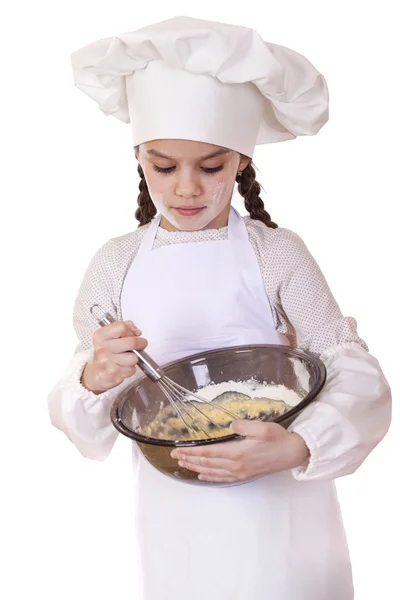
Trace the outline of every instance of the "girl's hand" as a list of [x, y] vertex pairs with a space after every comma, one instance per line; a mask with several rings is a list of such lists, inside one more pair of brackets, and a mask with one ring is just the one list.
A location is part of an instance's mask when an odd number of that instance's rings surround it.
[[118, 321], [96, 330], [93, 336], [93, 358], [87, 363], [83, 372], [81, 381], [83, 386], [90, 391], [99, 394], [117, 386], [135, 373], [138, 360], [135, 354], [128, 350], [144, 350], [147, 346], [147, 341], [140, 337], [141, 333], [131, 321]]
[[240, 420], [233, 423], [232, 428], [235, 433], [246, 436], [246, 439], [205, 446], [178, 448], [172, 451], [171, 456], [178, 459], [181, 466], [199, 473], [199, 479], [208, 481], [229, 483], [241, 481], [247, 481], [265, 475], [287, 470], [304, 464], [310, 456], [309, 451], [303, 439], [298, 434], [289, 432], [280, 425], [275, 423], [264, 423], [257, 421]]

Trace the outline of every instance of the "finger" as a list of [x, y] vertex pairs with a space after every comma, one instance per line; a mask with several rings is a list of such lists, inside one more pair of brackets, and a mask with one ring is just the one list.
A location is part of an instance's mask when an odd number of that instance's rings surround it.
[[112, 354], [117, 354], [127, 352], [134, 350], [143, 350], [147, 347], [148, 343], [146, 339], [139, 337], [133, 336], [132, 333], [129, 336], [111, 340], [107, 341], [104, 345], [108, 352]]
[[231, 428], [233, 432], [244, 436], [248, 438], [256, 439], [265, 441], [275, 436], [277, 424], [273, 423], [267, 423], [256, 420], [252, 421], [248, 420], [239, 420], [235, 421], [231, 424]]
[[247, 440], [237, 440], [235, 441], [218, 444], [213, 444], [209, 446], [204, 446], [177, 448], [173, 450], [172, 455], [175, 458], [182, 458], [184, 455], [187, 459], [194, 456], [210, 458], [237, 460], [241, 458], [249, 443], [254, 444], [254, 441], [245, 442]]
[[209, 469], [211, 468], [204, 467], [200, 465], [196, 465], [189, 463], [185, 461], [179, 461], [179, 466], [198, 473], [205, 476], [210, 477], [234, 477], [234, 475], [231, 471], [221, 468]]
[[126, 321], [126, 322], [130, 327], [132, 331], [135, 335], [139, 335], [139, 337], [142, 333], [142, 332], [138, 326], [131, 321]]
[[94, 343], [101, 343], [106, 340], [115, 339], [126, 336], [131, 335], [136, 327], [132, 328], [131, 322], [117, 321], [96, 330], [93, 335], [93, 339]]
[[[105, 365], [110, 362], [123, 366], [132, 366], [138, 363], [138, 358], [132, 350], [144, 350], [149, 343], [143, 338], [131, 336], [128, 338], [121, 338], [114, 340], [108, 340], [103, 343], [98, 344], [94, 347], [93, 358], [101, 365]], [[125, 351], [124, 348], [128, 348]]]
[[139, 359], [134, 353], [130, 352], [125, 352], [117, 354], [112, 354], [109, 359], [108, 364], [118, 366], [118, 367], [130, 369], [135, 367], [138, 363]]
[[180, 461], [188, 465], [201, 467], [204, 469], [223, 469], [232, 473], [232, 469], [236, 462], [230, 459], [213, 458], [209, 458], [202, 456], [185, 456], [183, 455]]

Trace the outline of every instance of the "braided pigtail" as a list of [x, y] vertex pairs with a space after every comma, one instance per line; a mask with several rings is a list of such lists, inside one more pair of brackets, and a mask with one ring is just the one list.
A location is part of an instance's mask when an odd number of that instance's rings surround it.
[[268, 227], [277, 229], [278, 225], [272, 221], [269, 213], [265, 210], [263, 201], [260, 197], [261, 186], [256, 179], [256, 172], [252, 163], [250, 162], [247, 167], [243, 170], [242, 174], [237, 176], [236, 180], [238, 184], [238, 191], [244, 199], [245, 203], [245, 207], [252, 219], [261, 221]]
[[138, 171], [140, 178], [139, 189], [139, 193], [137, 202], [138, 204], [138, 208], [135, 213], [135, 217], [139, 222], [139, 227], [148, 224], [156, 216], [157, 210], [150, 196], [143, 170], [140, 164], [138, 166]]

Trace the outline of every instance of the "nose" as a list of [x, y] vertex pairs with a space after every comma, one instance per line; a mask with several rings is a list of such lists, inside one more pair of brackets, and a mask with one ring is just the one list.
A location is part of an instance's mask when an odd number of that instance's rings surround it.
[[193, 172], [188, 171], [184, 172], [183, 169], [179, 176], [179, 178], [177, 182], [175, 191], [176, 195], [188, 199], [201, 195], [201, 189], [200, 185]]

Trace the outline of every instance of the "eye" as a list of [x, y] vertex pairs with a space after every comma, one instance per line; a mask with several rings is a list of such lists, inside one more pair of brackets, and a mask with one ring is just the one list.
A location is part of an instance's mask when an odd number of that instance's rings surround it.
[[212, 174], [220, 171], [224, 169], [223, 165], [220, 165], [220, 166], [213, 168], [203, 168], [203, 170], [205, 173]]
[[[156, 172], [166, 174], [172, 173], [176, 168], [175, 166], [164, 168], [160, 167], [156, 165], [153, 165], [153, 168]], [[202, 167], [203, 172], [207, 173], [208, 174], [213, 174], [222, 170], [223, 170], [224, 166], [220, 164], [220, 166], [213, 168]]]
[[157, 166], [158, 165], [153, 165], [154, 170], [159, 173], [162, 173], [167, 174], [172, 173], [175, 169], [175, 167], [162, 168]]

